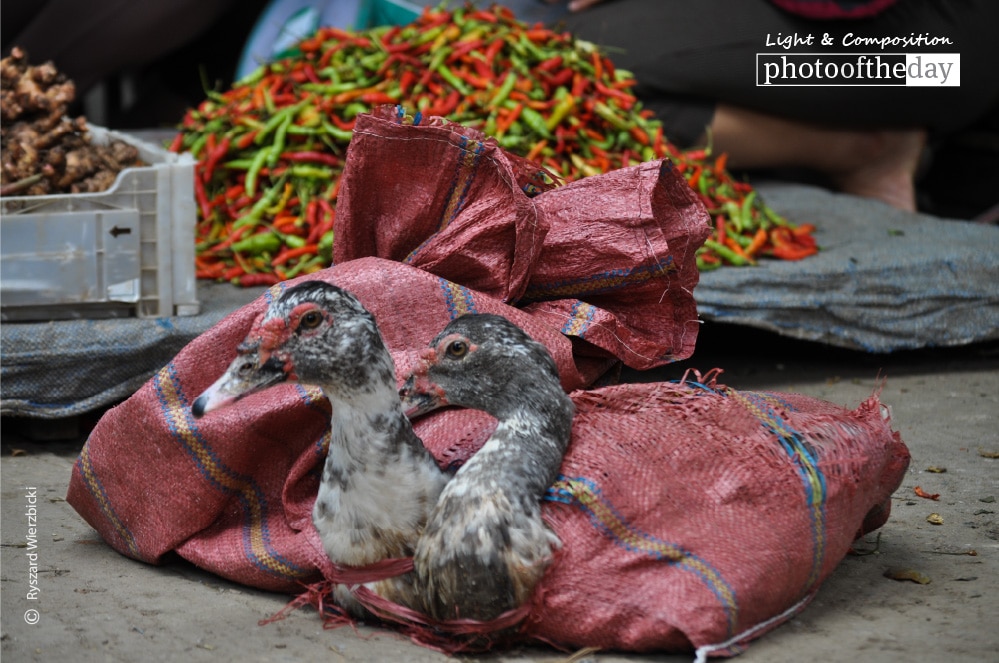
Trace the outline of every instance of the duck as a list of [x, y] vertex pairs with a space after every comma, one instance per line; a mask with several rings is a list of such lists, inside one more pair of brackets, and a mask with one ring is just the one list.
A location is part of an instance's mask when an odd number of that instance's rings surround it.
[[[331, 405], [331, 437], [311, 518], [328, 557], [335, 564], [358, 568], [385, 560], [411, 557], [427, 522], [450, 475], [443, 471], [416, 435], [399, 399], [395, 365], [372, 314], [348, 291], [323, 281], [311, 280], [286, 288], [256, 320], [224, 374], [193, 401], [191, 414], [200, 418], [253, 394], [282, 383], [295, 382], [319, 387]], [[379, 597], [410, 608], [423, 609], [425, 602], [419, 594], [411, 572], [362, 585]], [[333, 589], [335, 603], [357, 618], [368, 615], [354, 588], [340, 584]]]
[[547, 348], [503, 316], [485, 313], [465, 314], [451, 321], [423, 352], [415, 370], [408, 375], [399, 393], [408, 417], [418, 417], [441, 407], [454, 406], [484, 411], [498, 421], [493, 433], [446, 485], [417, 544], [414, 559], [417, 586], [428, 600], [427, 612], [438, 620], [459, 619], [490, 621], [525, 605], [562, 542], [542, 520], [542, 498], [557, 476], [571, 435], [575, 405], [561, 387], [557, 365]]

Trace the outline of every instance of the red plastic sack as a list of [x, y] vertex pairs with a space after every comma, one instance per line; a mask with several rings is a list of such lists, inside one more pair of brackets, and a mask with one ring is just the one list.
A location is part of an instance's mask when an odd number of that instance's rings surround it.
[[[627, 385], [574, 394], [578, 410], [573, 442], [544, 513], [564, 544], [533, 599], [522, 635], [571, 646], [589, 645], [634, 650], [699, 648], [725, 654], [803, 605], [842, 557], [859, 529], [879, 526], [908, 459], [904, 446], [892, 433], [875, 396], [854, 413], [813, 399], [732, 392], [709, 382], [704, 385]], [[313, 276], [352, 291], [375, 315], [401, 376], [435, 334], [455, 316], [472, 311], [504, 314], [550, 348], [567, 391], [583, 389], [617, 360], [640, 369], [689, 356], [696, 336], [694, 251], [708, 232], [706, 214], [667, 163], [646, 164], [528, 197], [521, 190], [532, 174], [486, 139], [453, 125], [406, 126], [382, 116], [360, 119], [347, 161], [336, 227], [338, 265]], [[357, 582], [357, 574], [331, 565], [310, 522], [331, 413], [318, 390], [283, 384], [198, 421], [192, 417], [189, 404], [224, 371], [253, 321], [282, 283], [193, 341], [129, 400], [105, 414], [86, 444], [72, 474], [67, 500], [117, 551], [153, 564], [172, 550], [206, 570], [255, 587], [292, 592], [323, 574], [330, 580]], [[495, 423], [481, 412], [449, 410], [420, 419], [416, 430], [443, 467], [459, 465], [487, 439]]]

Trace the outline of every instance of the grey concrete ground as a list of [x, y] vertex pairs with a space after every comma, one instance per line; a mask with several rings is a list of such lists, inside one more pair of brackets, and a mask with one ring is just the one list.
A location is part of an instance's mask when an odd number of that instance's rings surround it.
[[[723, 380], [736, 388], [797, 391], [853, 407], [869, 395], [880, 375], [888, 377], [881, 399], [892, 406], [895, 424], [912, 451], [912, 466], [893, 500], [893, 515], [878, 537], [870, 535], [856, 545], [871, 554], [847, 557], [805, 612], [753, 644], [739, 660], [776, 662], [791, 661], [999, 661], [999, 480], [999, 421], [999, 344], [874, 356], [779, 338], [763, 332], [715, 324], [704, 330], [695, 358], [654, 375], [627, 376], [633, 380], [677, 376], [686, 366], [726, 368]], [[156, 568], [122, 557], [107, 547], [63, 499], [80, 441], [36, 443], [19, 436], [12, 421], [4, 421], [2, 457], [2, 656], [5, 663], [24, 661], [445, 661], [447, 657], [417, 646], [389, 632], [367, 627], [324, 631], [315, 612], [303, 609], [274, 624], [257, 625], [285, 605], [287, 598], [223, 581], [180, 561]], [[475, 659], [495, 662], [567, 660], [574, 654], [533, 647]], [[675, 662], [692, 660], [692, 655], [628, 655], [600, 652], [579, 654], [572, 660]], [[887, 570], [918, 572], [927, 584], [884, 577]], [[916, 485], [941, 496], [937, 502], [915, 496]], [[28, 515], [33, 507], [38, 531], [31, 533]], [[942, 525], [927, 522], [933, 512], [942, 517]]]

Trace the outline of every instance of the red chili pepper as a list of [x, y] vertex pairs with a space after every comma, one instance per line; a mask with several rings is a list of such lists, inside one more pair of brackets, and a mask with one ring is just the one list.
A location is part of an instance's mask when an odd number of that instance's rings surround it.
[[495, 74], [490, 64], [487, 64], [483, 58], [471, 58], [473, 67], [474, 67], [478, 76], [495, 84]]
[[715, 218], [716, 237], [716, 241], [721, 244], [726, 244], [727, 235], [725, 227], [725, 216], [718, 214]]
[[360, 95], [359, 99], [364, 103], [373, 105], [384, 104], [394, 104], [398, 102], [398, 99], [390, 95], [383, 92], [376, 92], [367, 92]]
[[245, 274], [244, 270], [240, 265], [235, 265], [224, 270], [221, 275], [221, 278], [228, 281]]
[[761, 227], [755, 233], [751, 243], [746, 250], [746, 255], [753, 259], [765, 247], [768, 240], [768, 236], [766, 230]]
[[482, 90], [490, 89], [494, 86], [494, 82], [485, 77], [481, 77], [466, 70], [459, 70], [453, 73], [461, 79], [476, 88]]
[[529, 40], [536, 43], [543, 43], [554, 37], [554, 32], [546, 28], [537, 28], [533, 29], [530, 29], [524, 32], [525, 37]]
[[400, 92], [403, 98], [408, 96], [413, 85], [417, 79], [417, 75], [411, 70], [408, 69], [403, 71], [399, 80], [399, 86]]
[[445, 117], [455, 110], [461, 98], [461, 93], [457, 90], [452, 90], [448, 97], [442, 101], [437, 105], [429, 107], [425, 112], [425, 115]]
[[569, 85], [573, 80], [575, 73], [572, 69], [565, 69], [549, 77], [547, 81], [551, 86], [553, 88]]
[[919, 485], [914, 488], [914, 492], [917, 496], [935, 501], [939, 500], [940, 494], [938, 493], [929, 493], [922, 489]]
[[271, 261], [271, 265], [276, 267], [284, 264], [292, 259], [307, 255], [313, 255], [317, 253], [318, 249], [317, 244], [307, 244], [297, 248], [285, 249], [276, 257]]
[[503, 37], [497, 37], [491, 42], [484, 55], [484, 60], [490, 63], [495, 62], [500, 52], [505, 44]]
[[631, 108], [634, 104], [636, 100], [634, 96], [613, 88], [607, 86], [598, 80], [596, 80], [594, 84], [598, 92], [607, 97], [612, 97], [618, 100], [620, 106], [626, 110]]
[[483, 41], [479, 39], [458, 42], [453, 48], [452, 51], [445, 61], [449, 64], [455, 63], [471, 52], [478, 49], [483, 45]]
[[488, 11], [482, 10], [477, 10], [470, 13], [468, 17], [475, 20], [492, 23], [497, 23], [499, 19], [496, 15]]
[[257, 130], [251, 130], [251, 131], [241, 136], [237, 141], [236, 146], [239, 150], [243, 150], [247, 149], [251, 145], [252, 145], [257, 135]]
[[212, 209], [208, 201], [203, 180], [195, 174], [194, 180], [195, 196], [198, 203], [202, 219], [210, 219], [212, 214]]
[[211, 248], [213, 252], [217, 252], [226, 249], [241, 238], [241, 236], [247, 232], [250, 228], [250, 226], [243, 226], [231, 231], [227, 238], [220, 243]]
[[171, 152], [179, 153], [183, 145], [184, 136], [184, 132], [178, 132], [168, 148]]
[[594, 71], [593, 79], [598, 82], [603, 78], [604, 73], [603, 61], [598, 52], [594, 51], [591, 55], [591, 61]]
[[701, 176], [703, 171], [703, 167], [701, 165], [697, 165], [694, 170], [692, 176], [688, 179], [688, 183], [691, 188], [696, 188]]
[[496, 134], [499, 138], [504, 135], [521, 114], [524, 106], [523, 103], [517, 103], [513, 108], [497, 119], [496, 126]]
[[714, 170], [718, 173], [725, 171], [727, 163], [728, 155], [727, 153], [723, 153], [716, 158], [714, 165]]
[[784, 260], [794, 261], [803, 259], [817, 253], [817, 249], [810, 249], [802, 247], [794, 247], [790, 245], [782, 245], [780, 246], [774, 246], [771, 250], [771, 255]]
[[534, 70], [552, 73], [561, 67], [562, 67], [563, 59], [561, 55], [556, 55], [546, 60], [535, 66]]
[[204, 162], [204, 168], [202, 173], [204, 184], [210, 182], [213, 176], [216, 167], [218, 163], [228, 152], [231, 142], [231, 136], [227, 135], [213, 148], [212, 148]]
[[285, 152], [280, 155], [281, 159], [294, 162], [317, 162], [336, 167], [344, 165], [342, 160], [335, 155], [323, 152], [313, 151], [302, 151], [298, 152]]

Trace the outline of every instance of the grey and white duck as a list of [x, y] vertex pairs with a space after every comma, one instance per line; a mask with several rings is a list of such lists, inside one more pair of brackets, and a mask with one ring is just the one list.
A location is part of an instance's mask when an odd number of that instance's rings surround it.
[[[328, 557], [336, 564], [355, 567], [369, 565], [387, 559], [412, 556], [431, 512], [448, 478], [416, 435], [401, 406], [393, 362], [371, 313], [349, 292], [321, 281], [307, 281], [287, 289], [259, 316], [225, 373], [193, 402], [192, 411], [198, 418], [248, 395], [287, 381], [320, 387], [332, 406], [331, 437], [312, 518]], [[412, 572], [366, 585], [374, 593], [407, 607], [422, 609], [425, 602], [417, 593]], [[349, 588], [340, 584], [334, 597], [338, 604], [358, 616], [365, 613]]]
[[400, 393], [410, 417], [449, 405], [483, 410], [498, 420], [494, 433], [445, 487], [416, 548], [414, 564], [421, 593], [431, 601], [426, 609], [439, 620], [458, 617], [487, 620], [526, 603], [561, 543], [541, 518], [541, 499], [556, 478], [571, 435], [574, 405], [561, 386], [557, 366], [547, 349], [506, 318], [488, 314], [469, 314], [453, 320], [423, 352], [421, 364], [407, 379]]

